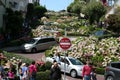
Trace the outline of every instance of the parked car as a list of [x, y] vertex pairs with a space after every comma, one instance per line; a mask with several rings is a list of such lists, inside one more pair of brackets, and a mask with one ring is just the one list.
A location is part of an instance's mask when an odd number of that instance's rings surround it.
[[105, 75], [104, 73], [105, 80], [120, 80], [120, 62], [113, 62], [109, 63], [105, 69]]
[[[75, 77], [80, 76], [81, 78], [82, 74], [82, 70], [83, 66], [84, 66], [82, 62], [77, 59], [76, 59], [72, 57], [67, 57], [61, 56], [60, 59], [60, 64], [59, 65], [61, 69], [61, 72], [65, 72], [71, 75], [71, 77]], [[48, 57], [47, 56], [46, 61], [48, 61], [52, 63], [55, 59], [54, 57], [50, 58], [52, 57]]]
[[38, 38], [33, 38], [31, 39], [26, 43], [21, 46], [22, 51], [29, 52], [33, 52], [34, 53], [40, 50], [44, 50], [50, 48], [52, 46], [57, 44], [57, 40], [56, 42], [55, 38], [51, 37], [36, 37]]

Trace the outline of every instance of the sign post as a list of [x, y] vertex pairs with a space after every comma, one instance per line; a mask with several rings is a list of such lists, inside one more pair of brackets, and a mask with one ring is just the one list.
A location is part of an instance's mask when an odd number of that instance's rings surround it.
[[[69, 38], [65, 37], [61, 39], [59, 43], [60, 47], [64, 50], [66, 51], [67, 50], [71, 47], [71, 42]], [[66, 80], [65, 72], [66, 70], [66, 66], [64, 62], [64, 80]], [[64, 54], [64, 58], [66, 58], [66, 54]]]

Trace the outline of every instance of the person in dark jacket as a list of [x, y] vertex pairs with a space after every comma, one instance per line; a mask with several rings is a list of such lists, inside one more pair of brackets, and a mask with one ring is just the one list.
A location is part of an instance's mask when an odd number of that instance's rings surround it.
[[61, 72], [60, 67], [59, 67], [57, 62], [54, 62], [54, 65], [52, 66], [50, 72], [51, 70], [50, 75], [50, 80], [61, 80]]

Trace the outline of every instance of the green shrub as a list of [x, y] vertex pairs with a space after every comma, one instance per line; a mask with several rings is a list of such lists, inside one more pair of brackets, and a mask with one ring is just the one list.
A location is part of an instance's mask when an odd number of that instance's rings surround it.
[[46, 70], [45, 72], [38, 72], [37, 75], [36, 80], [49, 80], [49, 78], [50, 70]]
[[38, 71], [45, 71], [46, 69], [45, 65], [41, 65], [43, 66], [38, 65], [37, 67]]
[[43, 71], [50, 70], [50, 69], [52, 65], [52, 63], [50, 62], [46, 62], [45, 64], [41, 65], [37, 65], [37, 70], [39, 71]]
[[50, 70], [50, 69], [52, 65], [52, 63], [47, 61], [45, 64], [46, 70]]
[[12, 59], [14, 57], [17, 59], [21, 59], [22, 61], [23, 62], [28, 63], [32, 63], [33, 60], [27, 58], [19, 55], [14, 54], [14, 53], [3, 51], [4, 56], [8, 57], [6, 58], [8, 59]]
[[105, 71], [104, 68], [96, 68], [97, 75], [98, 74], [102, 74], [103, 76]]
[[54, 56], [51, 54], [51, 50], [47, 50], [46, 52], [45, 50], [45, 55], [46, 57], [50, 56]]

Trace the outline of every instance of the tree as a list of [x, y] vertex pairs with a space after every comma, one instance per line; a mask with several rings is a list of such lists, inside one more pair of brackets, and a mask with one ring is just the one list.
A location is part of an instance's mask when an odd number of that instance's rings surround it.
[[80, 16], [80, 14], [81, 12], [83, 6], [84, 8], [85, 2], [81, 0], [82, 1], [78, 0], [76, 0], [68, 6], [67, 9], [68, 12], [74, 13], [78, 15], [79, 18]]
[[38, 24], [39, 26], [40, 22], [39, 19], [44, 16], [44, 13], [47, 12], [47, 9], [44, 7], [37, 4], [38, 5], [30, 3], [27, 5], [26, 21], [28, 24], [28, 26], [32, 26], [30, 27], [35, 28]]
[[30, 23], [32, 19], [33, 19], [34, 11], [34, 5], [31, 3], [30, 2], [27, 6], [27, 10], [26, 17], [27, 18]]
[[20, 11], [14, 11], [11, 9], [7, 8], [6, 11], [7, 14], [6, 19], [6, 29], [7, 35], [9, 32], [9, 36], [10, 35], [12, 39], [18, 38], [19, 34], [22, 30], [23, 19], [22, 14]]
[[99, 2], [95, 2], [97, 1], [93, 2], [95, 1], [91, 2], [83, 9], [83, 13], [88, 17], [90, 24], [93, 24], [95, 20], [97, 23], [98, 23], [100, 19], [104, 14], [105, 16], [106, 10], [106, 8]]
[[120, 14], [112, 14], [107, 17], [107, 22], [109, 26], [108, 25], [107, 29], [112, 31], [116, 33], [119, 33], [120, 29]]
[[34, 15], [38, 16], [36, 17], [39, 18], [43, 17], [45, 12], [47, 12], [47, 9], [45, 7], [41, 6], [35, 6], [34, 11]]

